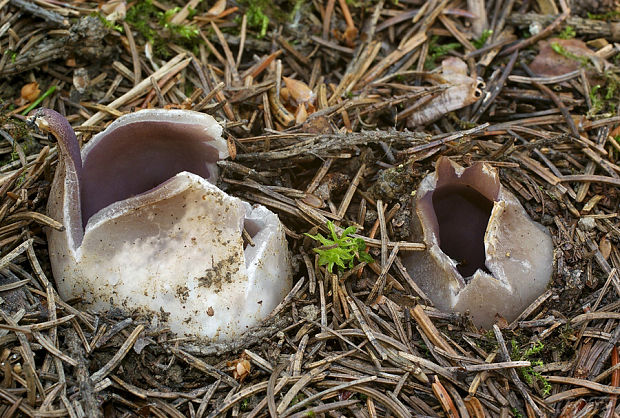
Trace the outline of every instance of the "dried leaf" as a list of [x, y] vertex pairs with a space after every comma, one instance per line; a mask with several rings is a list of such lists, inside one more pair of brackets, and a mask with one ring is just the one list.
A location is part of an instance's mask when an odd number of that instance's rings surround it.
[[329, 122], [329, 119], [323, 116], [318, 117], [314, 117], [309, 119], [304, 125], [304, 131], [308, 133], [322, 134], [331, 133], [332, 129]]
[[316, 208], [321, 208], [325, 206], [325, 204], [322, 199], [313, 194], [305, 194], [305, 195], [301, 200], [301, 201], [310, 206]]
[[232, 137], [230, 136], [228, 136], [227, 141], [227, 146], [228, 150], [231, 160], [235, 160], [236, 158], [237, 153], [236, 146]]
[[435, 375], [435, 383], [432, 384], [432, 389], [442, 408], [448, 417], [458, 418], [459, 414], [452, 400], [447, 391], [443, 386], [437, 377]]
[[578, 412], [582, 410], [588, 403], [583, 399], [579, 399], [569, 403], [565, 406], [560, 415], [560, 418], [571, 418], [576, 416]]
[[226, 0], [217, 0], [216, 2], [207, 12], [208, 15], [215, 16], [220, 15], [226, 8]]
[[478, 398], [474, 397], [469, 397], [464, 400], [466, 408], [471, 417], [476, 418], [485, 418], [485, 411], [481, 403]]
[[74, 71], [73, 76], [73, 85], [80, 94], [84, 93], [90, 83], [90, 78], [88, 73], [86, 69], [82, 67], [83, 68], [78, 68]]
[[358, 31], [356, 27], [354, 26], [349, 26], [345, 31], [343, 35], [343, 38], [348, 47], [353, 47], [354, 45], [354, 41], [357, 37], [358, 35]]
[[467, 71], [467, 64], [459, 58], [451, 57], [443, 60], [442, 65], [442, 72], [443, 84], [446, 88], [423, 107], [413, 113], [408, 117], [407, 124], [409, 128], [423, 125], [438, 119], [449, 112], [457, 110], [467, 106], [479, 100], [482, 96], [482, 81], [468, 76]]
[[599, 248], [606, 261], [609, 257], [612, 249], [612, 245], [610, 240], [608, 239], [608, 235], [604, 235], [601, 239], [599, 243]]
[[101, 5], [101, 11], [109, 22], [121, 21], [125, 18], [127, 9], [127, 5], [125, 0], [111, 0]]
[[568, 39], [552, 38], [547, 41], [540, 41], [540, 51], [530, 65], [531, 70], [539, 76], [556, 76], [568, 73], [577, 70], [591, 62], [597, 67], [602, 67], [603, 63], [602, 59], [582, 41], [577, 39]]
[[307, 84], [302, 81], [297, 80], [287, 77], [282, 77], [283, 80], [292, 98], [297, 103], [301, 103], [312, 102], [315, 100], [316, 96], [313, 91], [309, 88]]
[[498, 326], [501, 329], [505, 329], [509, 328], [509, 324], [507, 320], [501, 315], [497, 313], [495, 316], [495, 322]]
[[249, 360], [243, 356], [240, 358], [235, 360], [227, 363], [229, 366], [233, 367], [233, 378], [237, 380], [242, 381], [248, 376], [251, 370], [251, 364]]
[[21, 98], [29, 102], [33, 102], [35, 100], [39, 97], [41, 90], [37, 87], [39, 86], [37, 82], [32, 82], [24, 85], [21, 90]]
[[308, 114], [306, 110], [306, 107], [304, 103], [299, 104], [299, 105], [295, 114], [295, 118], [296, 124], [300, 124], [306, 121]]
[[289, 89], [285, 86], [282, 86], [280, 89], [280, 96], [282, 101], [286, 103], [289, 102], [291, 96], [290, 95]]

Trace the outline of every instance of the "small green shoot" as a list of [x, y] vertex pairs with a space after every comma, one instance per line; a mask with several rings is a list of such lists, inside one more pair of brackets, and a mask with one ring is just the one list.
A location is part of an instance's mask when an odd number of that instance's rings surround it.
[[304, 0], [294, 0], [294, 5], [290, 13], [288, 13], [288, 21], [290, 22], [295, 26], [298, 24], [300, 19], [303, 12]]
[[606, 76], [608, 82], [606, 86], [606, 91], [604, 96], [605, 100], [609, 100], [613, 99], [618, 87], [618, 78], [613, 73], [609, 72], [605, 72], [605, 76]]
[[486, 43], [493, 33], [493, 30], [489, 29], [485, 29], [482, 33], [479, 39], [472, 40], [472, 44], [478, 49], [482, 48]]
[[555, 52], [567, 58], [574, 60], [578, 62], [583, 66], [588, 66], [590, 60], [586, 57], [577, 55], [569, 51], [557, 42], [552, 42], [551, 47]]
[[558, 36], [559, 38], [564, 39], [570, 39], [575, 38], [576, 34], [576, 33], [575, 29], [571, 26], [567, 25], [563, 29]]
[[597, 113], [601, 110], [602, 110], [603, 106], [602, 100], [598, 91], [600, 90], [601, 86], [597, 84], [597, 85], [591, 87], [589, 95], [592, 105], [592, 107], [588, 113], [589, 114], [593, 115]]
[[12, 63], [13, 63], [16, 61], [17, 57], [17, 51], [14, 51], [10, 49], [7, 49], [5, 52], [9, 57]]
[[321, 243], [322, 246], [313, 250], [319, 254], [319, 266], [327, 265], [327, 270], [332, 274], [334, 265], [338, 266], [340, 271], [353, 268], [355, 260], [369, 263], [373, 262], [372, 257], [364, 251], [366, 246], [364, 240], [360, 238], [355, 238], [348, 236], [356, 232], [356, 228], [352, 226], [347, 227], [339, 237], [333, 222], [328, 221], [327, 226], [330, 232], [330, 236], [328, 239], [319, 233], [313, 235], [306, 233], [305, 235]]
[[612, 100], [615, 96], [617, 89], [617, 83], [614, 78], [610, 77], [607, 84], [605, 86], [604, 94], [602, 94], [601, 85], [598, 84], [593, 86], [590, 90], [589, 96], [593, 107], [588, 111], [588, 117], [591, 117], [604, 110], [615, 111], [615, 102]]
[[606, 112], [615, 115], [618, 101], [618, 95], [620, 83], [620, 78], [617, 73], [611, 70], [606, 70], [602, 72], [598, 72], [598, 76], [603, 83], [595, 85], [590, 89], [589, 96], [592, 106], [587, 115], [589, 118], [602, 112]]
[[22, 184], [24, 184], [27, 178], [27, 174], [25, 171], [23, 174], [19, 176], [15, 183], [16, 187], [21, 187]]

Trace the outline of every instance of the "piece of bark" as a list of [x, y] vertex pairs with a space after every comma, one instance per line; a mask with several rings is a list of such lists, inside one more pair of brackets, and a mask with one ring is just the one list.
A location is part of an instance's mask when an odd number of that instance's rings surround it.
[[[605, 38], [609, 41], [620, 41], [620, 22], [607, 22], [600, 20], [582, 18], [571, 16], [557, 29], [561, 30], [567, 26], [572, 27], [578, 36], [599, 37]], [[533, 23], [538, 23], [543, 27], [547, 26], [557, 17], [553, 15], [545, 15], [534, 13], [528, 13], [524, 14], [514, 13], [507, 18], [507, 23], [518, 26], [527, 27]]]
[[109, 29], [105, 27], [98, 17], [87, 16], [82, 18], [69, 29], [69, 35], [56, 38], [49, 38], [42, 41], [22, 54], [17, 54], [15, 61], [8, 61], [0, 72], [0, 76], [12, 75], [27, 71], [49, 62], [75, 55], [87, 61], [98, 62], [112, 55], [115, 48], [104, 41], [104, 37], [109, 34]]

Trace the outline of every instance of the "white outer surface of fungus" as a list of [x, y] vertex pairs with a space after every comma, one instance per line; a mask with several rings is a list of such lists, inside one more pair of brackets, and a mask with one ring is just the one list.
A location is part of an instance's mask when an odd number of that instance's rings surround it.
[[[72, 239], [70, 231], [48, 231], [49, 251], [55, 280], [62, 299], [81, 298], [86, 306], [98, 312], [119, 308], [124, 311], [155, 315], [177, 335], [190, 335], [215, 340], [228, 340], [239, 336], [265, 318], [290, 290], [292, 277], [290, 258], [283, 227], [275, 214], [262, 206], [253, 206], [225, 193], [207, 180], [215, 181], [215, 175], [207, 179], [184, 170], [151, 190], [110, 204], [92, 215], [85, 226], [82, 239]], [[123, 116], [94, 138], [82, 151], [82, 160], [112, 130], [130, 123], [147, 123], [152, 120], [204, 125], [205, 132], [222, 159], [227, 156], [226, 142], [221, 138], [221, 128], [213, 118], [207, 115], [186, 111], [146, 110]], [[48, 214], [68, 226], [80, 224], [81, 218], [75, 175], [67, 171], [61, 159], [53, 183], [48, 206]], [[244, 246], [242, 231], [245, 224], [256, 246]]]

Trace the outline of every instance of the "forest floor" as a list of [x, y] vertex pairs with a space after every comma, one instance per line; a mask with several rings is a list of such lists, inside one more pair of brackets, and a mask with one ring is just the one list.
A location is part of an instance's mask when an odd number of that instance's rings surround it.
[[[115, 416], [200, 417], [230, 416], [481, 417], [509, 416], [620, 417], [620, 364], [619, 187], [620, 183], [620, 8], [612, 1], [516, 0], [313, 0], [217, 2], [160, 0], [114, 1], [0, 0], [0, 412], [2, 416], [77, 417]], [[58, 157], [55, 139], [29, 124], [28, 114], [40, 106], [65, 114], [83, 144], [120, 116], [145, 108], [180, 108], [211, 114], [223, 127], [231, 158], [220, 162], [220, 186], [232, 195], [272, 208], [284, 223], [295, 269], [293, 289], [268, 322], [233, 343], [209, 343], [172, 334], [162, 323], [127, 312], [94, 313], [77, 300], [62, 300], [55, 289], [47, 248], [46, 228], [63, 228], [45, 212]], [[516, 318], [495, 317], [493, 327], [477, 328], [468, 314], [440, 311], [418, 285], [419, 275], [404, 267], [411, 252], [425, 249], [411, 229], [415, 191], [442, 156], [466, 168], [480, 162], [498, 171], [502, 186], [516, 196], [530, 217], [549, 231], [553, 242], [553, 273], [547, 289]], [[328, 235], [330, 225], [355, 228], [372, 258], [356, 256], [342, 268], [329, 269], [314, 250], [319, 244], [304, 233]]]

